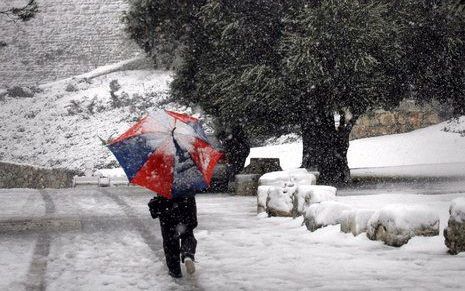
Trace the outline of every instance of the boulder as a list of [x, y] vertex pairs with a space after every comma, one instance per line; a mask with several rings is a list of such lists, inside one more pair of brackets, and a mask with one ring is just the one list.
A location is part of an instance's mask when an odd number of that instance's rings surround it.
[[239, 196], [254, 196], [257, 194], [258, 186], [258, 180], [260, 176], [261, 175], [255, 174], [239, 174], [235, 176], [235, 194]]
[[311, 204], [318, 203], [325, 201], [335, 200], [337, 189], [331, 186], [315, 185], [299, 185], [296, 190], [294, 194], [293, 201], [294, 206], [293, 209], [293, 216], [299, 216], [303, 214], [305, 208], [310, 206]]
[[269, 189], [273, 186], [259, 186], [257, 192], [257, 214], [259, 214], [263, 212], [266, 212], [266, 205], [269, 192]]
[[454, 255], [465, 251], [465, 198], [460, 198], [453, 200], [449, 210], [450, 215], [447, 228], [444, 230], [445, 244], [449, 249], [449, 253]]
[[259, 185], [270, 186], [278, 186], [283, 187], [287, 183], [291, 183], [295, 185], [316, 185], [316, 176], [310, 173], [304, 168], [297, 168], [299, 169], [294, 169], [282, 171], [278, 171], [267, 173], [261, 176], [259, 180]]
[[351, 210], [343, 212], [343, 219], [341, 223], [341, 231], [347, 233], [351, 233], [356, 236], [363, 232], [367, 232], [368, 222], [372, 216], [375, 212], [374, 210], [362, 209], [355, 209]]
[[287, 184], [283, 187], [271, 186], [268, 190], [268, 194], [266, 202], [266, 211], [270, 217], [271, 216], [291, 217], [293, 216], [292, 212], [293, 208], [293, 197], [295, 190], [296, 192], [296, 187], [292, 184]]
[[279, 158], [251, 158], [250, 161], [249, 165], [247, 165], [241, 173], [242, 174], [257, 174], [262, 175], [268, 173], [268, 172], [281, 171], [280, 163]]
[[303, 225], [304, 223], [309, 231], [314, 231], [324, 226], [340, 224], [343, 219], [343, 212], [351, 209], [350, 206], [334, 201], [324, 201], [320, 203], [312, 204], [308, 207], [306, 207], [303, 214], [304, 216]]
[[416, 206], [408, 206], [393, 204], [385, 207], [375, 212], [368, 221], [367, 234], [368, 238], [372, 240], [381, 240], [387, 245], [399, 247], [407, 243], [413, 236], [434, 236], [439, 235], [439, 217], [435, 212], [427, 208]]

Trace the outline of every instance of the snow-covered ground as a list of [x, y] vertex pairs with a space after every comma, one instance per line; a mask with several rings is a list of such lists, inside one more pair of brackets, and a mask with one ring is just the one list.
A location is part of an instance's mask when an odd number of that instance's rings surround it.
[[[465, 162], [465, 138], [461, 134], [465, 125], [465, 116], [456, 121], [444, 122], [436, 125], [406, 133], [355, 140], [351, 141], [348, 153], [348, 160], [350, 169], [362, 168], [424, 165], [424, 173], [431, 172], [426, 165], [435, 164], [444, 164], [453, 163], [460, 164]], [[281, 167], [285, 169], [295, 168], [300, 166], [302, 157], [302, 142], [262, 147], [252, 148], [249, 158], [254, 157], [275, 157], [280, 159]], [[463, 166], [457, 166], [459, 170], [465, 169]], [[395, 172], [399, 172], [398, 168]]]
[[[196, 275], [176, 281], [170, 278], [162, 262], [163, 257], [158, 222], [150, 219], [146, 204], [151, 194], [134, 187], [122, 187], [105, 189], [120, 198], [130, 208], [126, 209], [102, 193], [99, 188], [89, 188], [45, 191], [56, 206], [55, 218], [70, 216], [82, 219], [92, 215], [95, 226], [66, 232], [55, 232], [48, 234], [12, 234], [0, 236], [0, 273], [9, 275], [0, 277], [0, 290], [25, 290], [24, 284], [28, 278], [37, 276], [37, 272], [31, 271], [31, 262], [42, 262], [36, 243], [45, 240], [48, 244], [48, 254], [44, 251], [46, 267], [39, 273], [47, 290], [276, 290], [407, 289], [436, 290], [453, 289], [460, 290], [465, 284], [465, 264], [464, 253], [454, 256], [447, 254], [442, 231], [448, 220], [448, 210], [452, 200], [465, 194], [420, 195], [398, 192], [394, 194], [381, 194], [366, 196], [337, 197], [336, 201], [358, 208], [376, 210], [390, 204], [421, 207], [433, 211], [441, 218], [440, 235], [435, 237], [416, 237], [400, 248], [386, 246], [381, 242], [369, 240], [364, 233], [357, 236], [340, 232], [339, 225], [325, 227], [310, 233], [302, 223], [302, 219], [256, 216], [256, 197], [238, 197], [216, 194], [197, 195], [199, 225], [195, 232], [198, 242]], [[1, 213], [16, 203], [21, 204], [15, 209], [23, 209], [23, 215], [34, 216], [44, 212], [45, 205], [38, 204], [37, 208], [27, 207], [32, 205], [39, 194], [36, 190], [10, 190], [2, 189], [0, 193], [3, 202], [0, 206]], [[129, 223], [117, 223], [112, 220], [125, 215], [127, 211], [134, 213], [143, 227], [134, 227]], [[97, 210], [104, 199], [106, 204], [105, 211]]]

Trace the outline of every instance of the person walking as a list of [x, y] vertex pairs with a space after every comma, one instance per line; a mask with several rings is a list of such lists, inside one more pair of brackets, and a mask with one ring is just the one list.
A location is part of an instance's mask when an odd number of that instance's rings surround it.
[[195, 197], [194, 195], [177, 198], [167, 199], [160, 196], [156, 196], [149, 201], [149, 207], [152, 218], [159, 218], [163, 242], [163, 247], [166, 261], [169, 271], [169, 275], [174, 278], [178, 278], [182, 277], [181, 266], [182, 262], [185, 266], [186, 270], [189, 275], [195, 273], [195, 255], [197, 243], [193, 230], [197, 227], [197, 211]]

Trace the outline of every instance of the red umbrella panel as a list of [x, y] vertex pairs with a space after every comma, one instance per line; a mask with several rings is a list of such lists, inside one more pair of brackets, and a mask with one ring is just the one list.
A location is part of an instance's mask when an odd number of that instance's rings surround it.
[[174, 198], [189, 195], [193, 195], [198, 191], [204, 190], [209, 186], [215, 166], [223, 154], [210, 144], [199, 120], [189, 115], [165, 110], [161, 110], [150, 114], [140, 120], [128, 130], [120, 136], [111, 141], [108, 146], [124, 170], [130, 182], [147, 188], [167, 198]]

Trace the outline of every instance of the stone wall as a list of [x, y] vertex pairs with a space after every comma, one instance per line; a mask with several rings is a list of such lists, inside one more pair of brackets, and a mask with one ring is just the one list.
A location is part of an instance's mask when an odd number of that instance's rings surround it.
[[13, 164], [0, 162], [0, 188], [33, 188], [37, 189], [50, 188], [62, 188], [71, 187], [72, 185], [74, 175], [80, 174], [76, 172], [63, 169], [49, 169], [39, 168], [27, 165]]
[[[4, 15], [0, 15], [0, 43], [0, 88], [11, 87], [18, 85], [33, 85], [84, 73], [94, 69], [99, 66], [113, 63], [130, 58], [142, 52], [135, 44], [126, 37], [120, 20], [123, 12], [128, 7], [127, 0], [37, 0], [39, 7], [39, 13], [31, 20], [27, 22], [15, 22]], [[23, 6], [29, 1], [25, 0], [11, 0], [7, 1], [0, 1], [0, 10]]]
[[350, 139], [357, 139], [361, 138], [408, 132], [417, 129], [426, 127], [447, 120], [450, 116], [449, 112], [437, 104], [429, 104], [421, 106], [416, 105], [411, 101], [406, 100], [398, 108], [392, 111], [377, 110], [367, 113], [359, 118], [351, 133]]

